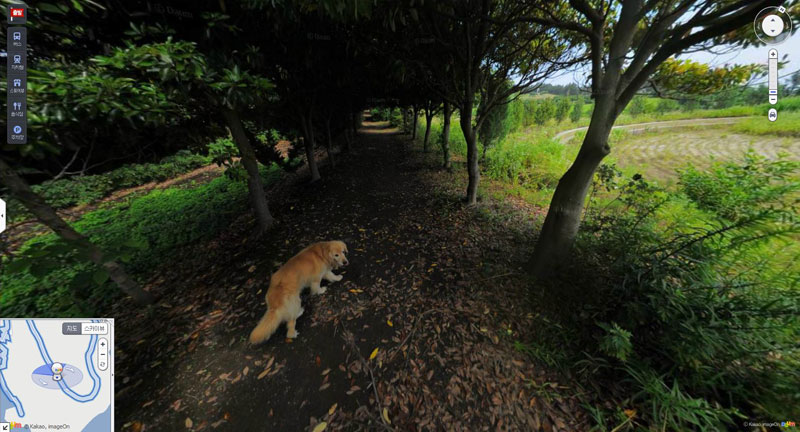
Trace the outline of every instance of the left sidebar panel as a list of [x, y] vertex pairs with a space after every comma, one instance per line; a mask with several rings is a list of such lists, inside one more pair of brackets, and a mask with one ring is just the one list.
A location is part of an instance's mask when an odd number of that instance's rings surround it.
[[26, 23], [28, 10], [25, 5], [13, 5], [8, 5], [8, 26], [6, 30], [7, 41], [7, 144], [26, 144], [28, 139], [27, 126], [27, 28], [21, 25]]

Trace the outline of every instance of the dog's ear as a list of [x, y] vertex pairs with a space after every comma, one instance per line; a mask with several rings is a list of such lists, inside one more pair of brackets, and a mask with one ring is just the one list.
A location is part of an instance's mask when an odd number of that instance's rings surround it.
[[348, 251], [347, 246], [347, 244], [349, 244], [353, 242], [354, 241], [353, 239], [348, 237], [349, 238], [344, 238], [340, 240], [344, 245], [344, 249], [346, 253]]

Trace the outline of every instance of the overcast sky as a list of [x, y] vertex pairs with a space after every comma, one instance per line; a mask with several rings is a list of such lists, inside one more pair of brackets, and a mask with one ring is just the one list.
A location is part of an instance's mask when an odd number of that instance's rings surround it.
[[[773, 48], [777, 49], [781, 60], [789, 62], [778, 72], [781, 76], [791, 73], [800, 69], [800, 32], [797, 32], [778, 45], [769, 45], [758, 47], [752, 47], [742, 50], [738, 50], [721, 55], [709, 52], [700, 52], [684, 55], [678, 58], [686, 58], [716, 66], [727, 64], [736, 64], [767, 63], [768, 51]], [[575, 71], [570, 71], [552, 79], [547, 80], [547, 83], [565, 85], [571, 83], [581, 85], [585, 84], [585, 77], [589, 69], [584, 67]], [[765, 77], [757, 80], [757, 82], [766, 81]]]

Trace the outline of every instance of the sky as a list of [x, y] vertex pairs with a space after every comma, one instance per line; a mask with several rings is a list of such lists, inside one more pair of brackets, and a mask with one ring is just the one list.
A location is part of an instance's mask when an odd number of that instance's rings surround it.
[[[800, 68], [800, 32], [797, 32], [779, 44], [769, 45], [758, 47], [750, 47], [746, 49], [740, 49], [720, 55], [710, 52], [699, 52], [678, 56], [682, 59], [689, 59], [700, 62], [708, 63], [715, 66], [719, 66], [727, 64], [741, 64], [762, 63], [766, 65], [768, 52], [772, 48], [777, 49], [781, 60], [789, 62], [778, 71], [780, 76], [796, 71]], [[549, 84], [565, 85], [572, 83], [583, 85], [589, 68], [584, 66], [574, 71], [569, 71], [546, 81]], [[756, 80], [756, 82], [766, 81], [766, 77]]]

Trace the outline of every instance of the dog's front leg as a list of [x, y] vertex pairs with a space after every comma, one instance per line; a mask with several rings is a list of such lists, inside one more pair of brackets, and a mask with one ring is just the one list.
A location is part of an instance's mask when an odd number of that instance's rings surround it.
[[325, 293], [327, 289], [326, 287], [322, 287], [320, 286], [321, 282], [321, 280], [317, 280], [319, 281], [312, 282], [310, 289], [311, 289], [311, 293], [317, 295]]
[[331, 271], [329, 270], [324, 276], [325, 279], [330, 282], [335, 282], [339, 281], [344, 277], [341, 275], [336, 275]]

